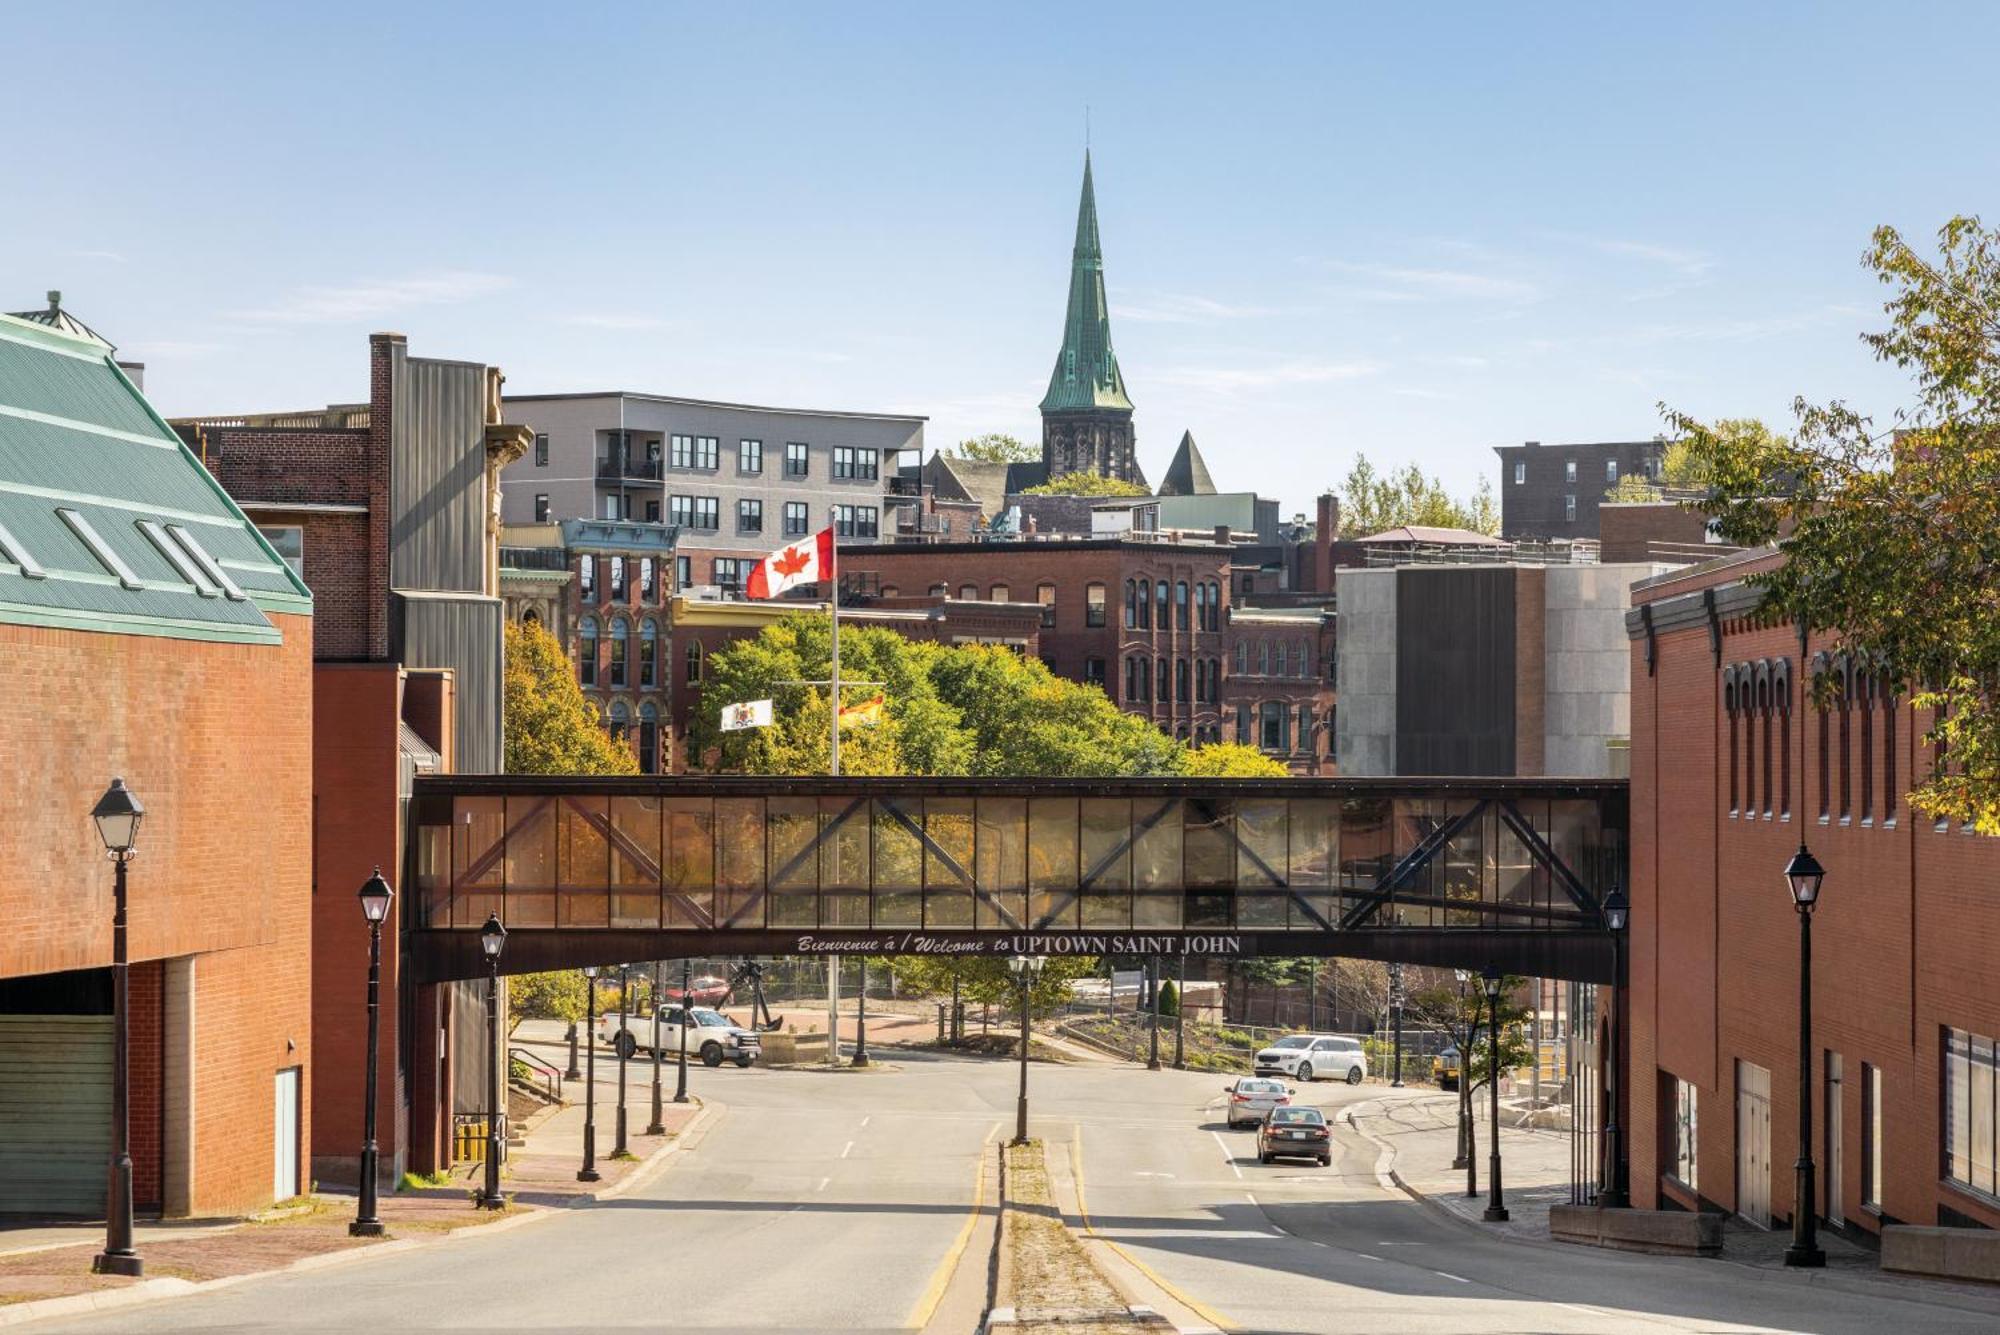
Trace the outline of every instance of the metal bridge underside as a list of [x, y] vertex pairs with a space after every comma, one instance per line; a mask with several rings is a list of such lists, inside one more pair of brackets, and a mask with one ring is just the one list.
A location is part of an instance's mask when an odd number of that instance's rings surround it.
[[403, 915], [410, 969], [424, 982], [484, 974], [477, 933], [491, 912], [508, 927], [504, 973], [693, 956], [841, 953], [1269, 955], [1365, 958], [1609, 982], [1613, 958], [1600, 904], [1624, 876], [1628, 799], [1624, 781], [1514, 779], [1030, 780], [836, 778], [586, 778], [440, 776], [419, 778], [413, 799]]

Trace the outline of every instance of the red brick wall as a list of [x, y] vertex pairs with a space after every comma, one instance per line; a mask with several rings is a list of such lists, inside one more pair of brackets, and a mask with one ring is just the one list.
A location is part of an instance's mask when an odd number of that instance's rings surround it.
[[162, 1153], [164, 1046], [164, 964], [149, 960], [133, 967], [130, 972], [129, 1118], [134, 1174], [133, 1198], [138, 1209], [157, 1208], [162, 1198]]

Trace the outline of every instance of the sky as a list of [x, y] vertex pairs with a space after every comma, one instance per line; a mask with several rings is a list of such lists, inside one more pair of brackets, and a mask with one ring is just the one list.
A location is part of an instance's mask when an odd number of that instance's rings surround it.
[[1141, 463], [1156, 481], [1190, 429], [1223, 490], [1257, 490], [1305, 512], [1363, 450], [1380, 466], [1413, 461], [1460, 493], [1497, 474], [1496, 444], [1648, 438], [1662, 429], [1659, 407], [1788, 422], [1794, 397], [1843, 399], [1885, 418], [1908, 399], [1901, 373], [1873, 362], [1857, 335], [1881, 325], [1884, 290], [1858, 261], [1878, 224], [1926, 241], [1955, 212], [2000, 215], [1990, 53], [2000, 48], [2000, 5], [1708, 5], [902, 5], [41, 5], [0, 0], [0, 44], [12, 57], [0, 171], [0, 310], [39, 307], [46, 288], [146, 369], [148, 395], [168, 416], [294, 408], [365, 398], [367, 333], [402, 330], [414, 353], [501, 365], [511, 393], [616, 388], [758, 404], [926, 414], [932, 447], [993, 430], [1039, 441], [1038, 408], [1059, 344], [1088, 118], [1116, 346], [1133, 403]]

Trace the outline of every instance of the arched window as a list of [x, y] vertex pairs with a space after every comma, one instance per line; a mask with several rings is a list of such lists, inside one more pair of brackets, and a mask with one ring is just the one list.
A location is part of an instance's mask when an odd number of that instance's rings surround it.
[[1789, 659], [1781, 659], [1774, 668], [1773, 683], [1774, 697], [1778, 714], [1779, 739], [1778, 746], [1780, 770], [1779, 807], [1780, 818], [1789, 820], [1791, 812], [1792, 774], [1790, 759], [1791, 752], [1792, 680]]
[[1164, 703], [1171, 700], [1172, 659], [1162, 656], [1156, 660], [1157, 700]]
[[628, 737], [630, 717], [628, 708], [624, 701], [620, 700], [612, 703], [609, 708], [608, 715], [607, 730], [614, 742], [625, 743]]
[[1895, 823], [1899, 795], [1897, 787], [1897, 717], [1898, 703], [1894, 684], [1886, 679], [1881, 684], [1884, 741], [1883, 780], [1883, 824], [1887, 826]]
[[650, 689], [659, 686], [658, 659], [658, 624], [650, 617], [642, 622], [640, 632], [640, 687]]
[[937, 583], [930, 586], [929, 591], [929, 596], [940, 599], [949, 598], [949, 586], [944, 583]]
[[1106, 605], [1107, 589], [1104, 584], [1094, 582], [1086, 585], [1086, 626], [1092, 628], [1100, 628], [1105, 626], [1107, 613]]
[[610, 685], [614, 688], [622, 688], [628, 685], [628, 647], [629, 626], [624, 617], [614, 617], [610, 624]]
[[624, 556], [615, 555], [608, 558], [609, 570], [608, 582], [610, 599], [614, 602], [625, 602], [627, 595], [626, 565]]
[[522, 625], [527, 626], [540, 626], [541, 618], [537, 609], [531, 607], [525, 610], [522, 617]]
[[1733, 816], [1740, 808], [1739, 738], [1737, 670], [1733, 664], [1724, 669], [1722, 675], [1722, 689], [1724, 710], [1728, 720], [1728, 745], [1729, 767], [1728, 798], [1729, 810]]
[[1219, 630], [1221, 626], [1222, 599], [1222, 585], [1218, 582], [1210, 582], [1208, 586], [1209, 590], [1210, 630]]
[[1874, 817], [1874, 714], [1878, 702], [1877, 677], [1871, 672], [1858, 675], [1855, 683], [1860, 722], [1860, 817], [1863, 824], [1872, 824]]
[[1154, 623], [1158, 629], [1165, 630], [1170, 629], [1170, 620], [1169, 603], [1170, 597], [1168, 580], [1159, 580], [1155, 588]]
[[593, 556], [587, 554], [580, 557], [578, 563], [578, 576], [581, 599], [585, 605], [592, 605], [595, 601], [594, 576], [595, 572], [595, 561]]
[[580, 623], [578, 635], [579, 649], [579, 681], [582, 686], [593, 687], [597, 684], [598, 625], [594, 617], [585, 616]]
[[1233, 668], [1236, 673], [1243, 674], [1247, 672], [1247, 645], [1240, 641], [1235, 644], [1233, 652]]
[[1124, 627], [1128, 630], [1138, 629], [1138, 601], [1135, 581], [1129, 579], [1124, 582]]
[[1186, 631], [1190, 629], [1190, 593], [1188, 581], [1177, 581], [1174, 587], [1175, 619], [1176, 630]]
[[1852, 735], [1851, 718], [1854, 700], [1854, 670], [1852, 660], [1843, 654], [1836, 664], [1834, 685], [1838, 693], [1838, 810], [1841, 823], [1852, 821]]
[[639, 740], [638, 749], [641, 772], [649, 774], [660, 770], [658, 750], [659, 716], [657, 707], [651, 701], [642, 703], [639, 713]]
[[1309, 676], [1309, 649], [1306, 641], [1301, 639], [1295, 642], [1293, 649], [1293, 664], [1292, 675], [1297, 678], [1303, 679]]
[[1193, 591], [1195, 614], [1195, 626], [1198, 631], [1208, 631], [1208, 587], [1206, 583], [1198, 582], [1194, 585]]
[[1186, 703], [1190, 700], [1190, 683], [1189, 660], [1182, 658], [1175, 661], [1174, 668], [1174, 697], [1177, 702]]
[[642, 601], [649, 602], [655, 600], [656, 588], [656, 569], [654, 559], [650, 557], [642, 557], [640, 561], [640, 596]]
[[1257, 641], [1256, 674], [1261, 677], [1270, 675], [1270, 645], [1268, 641]]
[[959, 599], [963, 601], [978, 601], [978, 586], [969, 583], [960, 586], [959, 593]]
[[885, 585], [880, 588], [879, 596], [885, 598], [894, 598], [899, 596], [899, 590], [898, 586], [890, 585]]
[[1007, 584], [993, 584], [989, 596], [990, 600], [994, 602], [1006, 602], [1011, 601], [1011, 590]]
[[1056, 624], [1056, 586], [1051, 583], [1042, 583], [1037, 585], [1036, 598], [1041, 607], [1040, 627], [1044, 629], [1053, 629]]
[[702, 644], [697, 640], [691, 640], [686, 647], [684, 658], [684, 679], [689, 684], [699, 683], [702, 679], [703, 661]]

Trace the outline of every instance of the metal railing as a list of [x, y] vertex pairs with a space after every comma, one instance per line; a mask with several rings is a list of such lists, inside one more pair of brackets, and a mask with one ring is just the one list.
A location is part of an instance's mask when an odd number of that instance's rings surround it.
[[664, 475], [663, 461], [655, 459], [614, 458], [601, 458], [597, 461], [596, 474], [599, 479], [610, 479], [660, 481]]
[[526, 1077], [513, 1077], [524, 1079], [526, 1083], [538, 1085], [552, 1102], [562, 1102], [564, 1074], [560, 1069], [530, 1051], [517, 1047], [510, 1047], [507, 1052], [511, 1062], [520, 1064], [528, 1073]]

